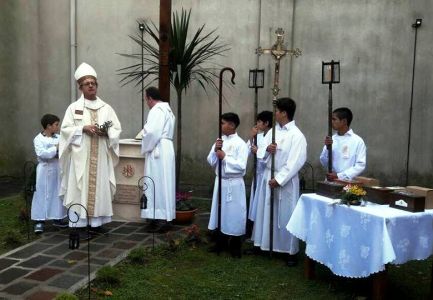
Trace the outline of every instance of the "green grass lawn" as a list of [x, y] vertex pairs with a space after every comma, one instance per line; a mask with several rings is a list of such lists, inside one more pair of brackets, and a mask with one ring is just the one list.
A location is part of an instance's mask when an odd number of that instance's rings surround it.
[[[92, 283], [94, 299], [104, 299], [102, 291], [110, 291], [113, 295], [105, 299], [368, 299], [370, 291], [371, 279], [348, 279], [335, 276], [326, 268], [322, 266], [317, 267], [317, 280], [307, 280], [303, 275], [303, 266], [302, 262], [294, 268], [288, 268], [281, 259], [258, 255], [245, 255], [240, 259], [235, 259], [224, 253], [219, 256], [213, 253], [207, 253], [207, 245], [203, 245], [193, 248], [183, 244], [177, 251], [171, 251], [164, 247], [159, 247], [153, 253], [149, 250], [145, 256], [146, 263], [139, 265], [131, 263], [126, 260], [116, 266], [120, 280], [120, 285], [114, 286], [96, 281]], [[388, 287], [389, 299], [427, 299], [429, 290], [431, 260], [420, 262], [412, 262], [399, 267], [391, 267], [389, 271], [389, 282]], [[87, 299], [87, 288], [77, 294], [80, 299]]]
[[[17, 194], [9, 197], [0, 198], [0, 254], [7, 252], [19, 246], [28, 242], [27, 235], [27, 223], [19, 218], [21, 213], [25, 211], [25, 202], [22, 194]], [[33, 232], [32, 228], [30, 228], [30, 236], [29, 234], [30, 241], [36, 238]], [[33, 226], [31, 222], [29, 226]]]

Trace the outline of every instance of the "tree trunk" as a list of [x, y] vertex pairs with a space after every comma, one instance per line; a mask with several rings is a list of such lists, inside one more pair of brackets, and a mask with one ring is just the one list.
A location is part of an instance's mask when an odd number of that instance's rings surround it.
[[177, 141], [176, 162], [176, 191], [179, 191], [179, 187], [181, 170], [181, 162], [182, 156], [181, 158], [182, 150], [182, 125], [181, 127], [182, 121], [182, 90], [178, 89], [176, 90], [177, 94], [177, 102], [178, 106], [177, 111]]

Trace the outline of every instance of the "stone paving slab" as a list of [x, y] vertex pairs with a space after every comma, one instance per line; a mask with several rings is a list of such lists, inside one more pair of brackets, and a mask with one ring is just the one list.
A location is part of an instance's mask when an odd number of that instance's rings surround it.
[[20, 260], [15, 259], [3, 258], [1, 259], [0, 260], [0, 271], [1, 271], [7, 268], [15, 263], [19, 261]]
[[[145, 231], [146, 222], [125, 222], [115, 221], [103, 226], [110, 232], [94, 237], [90, 242], [90, 250], [88, 254], [87, 241], [80, 241], [80, 248], [73, 250], [69, 250], [69, 229], [50, 228], [53, 230], [46, 230], [39, 239], [11, 251], [0, 256], [0, 300], [5, 299], [11, 300], [19, 299], [42, 300], [53, 299], [59, 292], [66, 291], [72, 293], [88, 284], [88, 255], [90, 255], [90, 281], [94, 278], [98, 269], [105, 265], [114, 265], [124, 259], [131, 250], [139, 246], [148, 247], [156, 246], [167, 242], [167, 234], [152, 234]], [[173, 237], [183, 234], [183, 226], [174, 225], [169, 234]]]
[[11, 285], [10, 285], [2, 291], [12, 295], [20, 295], [33, 288], [37, 286], [39, 284], [26, 281], [20, 281], [16, 283]]
[[34, 257], [33, 257], [17, 265], [17, 266], [21, 267], [30, 268], [36, 268], [48, 263], [54, 259], [54, 257], [52, 257], [39, 255]]

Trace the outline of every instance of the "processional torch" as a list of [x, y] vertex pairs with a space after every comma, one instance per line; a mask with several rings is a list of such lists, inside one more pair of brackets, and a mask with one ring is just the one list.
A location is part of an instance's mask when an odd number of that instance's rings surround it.
[[[340, 63], [333, 60], [330, 62], [322, 62], [322, 84], [329, 84], [328, 109], [328, 136], [332, 138], [332, 113], [333, 109], [332, 90], [332, 84], [340, 83]], [[332, 173], [332, 144], [327, 144], [328, 156], [328, 173]]]
[[[271, 54], [275, 61], [274, 83], [272, 90], [273, 98], [272, 102], [273, 106], [273, 113], [272, 136], [272, 144], [275, 144], [275, 122], [276, 107], [277, 97], [280, 91], [279, 84], [279, 76], [280, 60], [287, 54], [297, 57], [301, 55], [301, 50], [297, 48], [295, 49], [284, 49], [284, 32], [282, 28], [278, 28], [275, 32], [277, 36], [277, 40], [275, 44], [269, 49], [262, 49], [260, 46], [255, 52], [260, 55], [263, 54]], [[270, 255], [272, 258], [273, 246], [274, 208], [274, 188], [271, 187], [270, 202], [270, 215], [269, 238], [269, 245]], [[271, 179], [274, 178], [275, 168], [275, 153], [272, 153], [271, 162]]]
[[[221, 216], [222, 194], [222, 161], [223, 160], [219, 159], [218, 164], [218, 213], [217, 236], [217, 253], [219, 254], [222, 249], [222, 241], [221, 220]], [[219, 136], [218, 134], [219, 139], [222, 139], [221, 121], [222, 109], [222, 97], [223, 75], [224, 71], [230, 71], [232, 74], [231, 82], [234, 84], [235, 72], [232, 68], [226, 67], [220, 71], [219, 80], [219, 103], [218, 124], [218, 128]], [[221, 149], [219, 147], [216, 151]]]

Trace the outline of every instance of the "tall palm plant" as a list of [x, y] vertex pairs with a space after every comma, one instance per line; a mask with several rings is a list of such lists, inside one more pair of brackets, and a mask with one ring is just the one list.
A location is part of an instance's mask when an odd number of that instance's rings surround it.
[[[215, 57], [223, 55], [229, 48], [227, 44], [219, 42], [220, 37], [215, 34], [215, 30], [204, 33], [205, 24], [198, 28], [191, 39], [188, 38], [191, 10], [187, 11], [182, 9], [180, 16], [177, 12], [173, 13], [173, 17], [169, 39], [170, 43], [169, 61], [170, 67], [170, 81], [176, 90], [177, 98], [177, 140], [176, 163], [176, 188], [179, 188], [179, 183], [181, 167], [182, 143], [182, 95], [190, 86], [192, 82], [197, 82], [206, 92], [206, 87], [210, 86], [212, 90], [217, 91], [219, 90], [214, 80], [219, 76], [215, 74], [215, 64], [212, 62]], [[141, 67], [141, 54], [120, 54], [120, 55], [140, 60], [139, 63], [118, 70], [122, 77], [121, 81], [122, 85], [133, 83], [137, 86], [141, 85], [142, 81], [146, 82], [145, 87], [149, 86], [153, 82], [158, 80], [159, 70], [159, 30], [153, 22], [149, 23], [142, 21], [138, 22], [144, 24], [144, 32], [152, 36], [151, 40], [141, 38], [141, 31], [134, 36], [129, 37], [143, 48], [144, 56], [143, 60], [147, 69], [142, 74]]]

